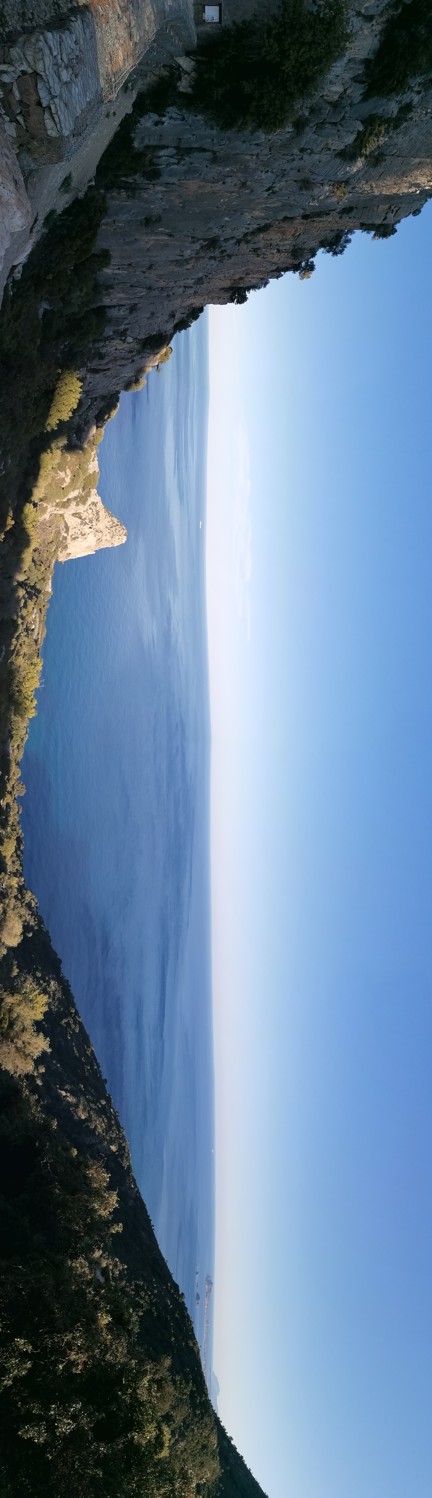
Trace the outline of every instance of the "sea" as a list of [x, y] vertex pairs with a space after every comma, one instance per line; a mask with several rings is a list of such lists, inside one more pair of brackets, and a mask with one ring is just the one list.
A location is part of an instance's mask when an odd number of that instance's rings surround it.
[[[129, 1142], [134, 1172], [167, 1262], [186, 1299], [201, 1349], [205, 1341], [205, 1281], [214, 1277], [214, 1104], [211, 982], [210, 867], [210, 735], [205, 576], [208, 391], [208, 325], [205, 313], [189, 331], [175, 337], [170, 362], [150, 374], [142, 392], [122, 395], [118, 413], [108, 425], [99, 452], [101, 498], [129, 531], [126, 545], [55, 567], [36, 717], [32, 720], [22, 768], [26, 792], [22, 804], [25, 877], [35, 895], [77, 1002]], [[206, 1371], [210, 1379], [212, 1318], [208, 1315]]]

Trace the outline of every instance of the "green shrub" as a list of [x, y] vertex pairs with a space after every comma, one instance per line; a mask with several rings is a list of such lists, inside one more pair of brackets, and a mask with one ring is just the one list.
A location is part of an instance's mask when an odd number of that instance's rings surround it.
[[137, 174], [146, 180], [156, 180], [161, 176], [160, 169], [156, 164], [154, 148], [137, 148], [134, 143], [133, 132], [136, 121], [136, 115], [128, 115], [122, 120], [109, 145], [103, 155], [97, 169], [97, 186], [108, 187], [121, 186], [123, 180], [127, 181]]
[[345, 251], [350, 245], [352, 236], [349, 230], [345, 230], [336, 234], [326, 241], [323, 241], [321, 246], [324, 252], [330, 254], [334, 257], [338, 257], [345, 253]]
[[388, 239], [396, 234], [397, 230], [396, 225], [384, 224], [383, 225], [376, 227], [373, 232], [373, 238], [375, 241]]
[[309, 280], [312, 276], [316, 268], [315, 263], [311, 258], [302, 264], [298, 272], [300, 281]]
[[275, 15], [253, 17], [220, 31], [203, 50], [197, 64], [191, 101], [193, 107], [208, 115], [224, 128], [248, 128], [276, 131], [292, 119], [299, 100], [312, 93], [344, 48], [346, 41], [345, 0], [323, 0], [313, 9], [306, 8], [305, 0], [283, 0]]
[[46, 424], [46, 431], [53, 431], [63, 422], [67, 421], [76, 409], [81, 395], [82, 383], [77, 373], [71, 370], [65, 370], [60, 376], [54, 394]]
[[366, 67], [367, 95], [387, 96], [400, 93], [414, 80], [425, 77], [432, 73], [432, 11], [431, 0], [405, 0], [388, 18], [382, 31], [377, 51]]
[[[22, 919], [17, 908], [12, 905], [9, 905], [1, 923], [0, 932], [0, 941], [4, 947], [14, 947], [21, 941], [23, 929]], [[3, 1027], [2, 1020], [3, 1006], [0, 1012], [0, 1031]], [[7, 1064], [1, 1057], [1, 1045], [0, 1048], [0, 1058], [2, 1066]], [[7, 1002], [7, 996], [3, 1003]]]
[[163, 365], [167, 363], [170, 359], [172, 354], [172, 346], [167, 345], [161, 350], [156, 367], [158, 372]]
[[354, 157], [369, 155], [380, 146], [391, 128], [391, 121], [388, 117], [384, 117], [377, 114], [372, 114], [366, 119], [364, 127], [358, 132], [351, 149]]
[[13, 709], [18, 717], [25, 720], [34, 715], [36, 710], [35, 699], [34, 695], [39, 683], [42, 662], [40, 656], [37, 654], [14, 661], [12, 673], [11, 690], [11, 700]]
[[396, 113], [391, 115], [381, 115], [377, 113], [370, 114], [365, 120], [364, 124], [359, 130], [353, 142], [340, 153], [343, 158], [350, 160], [356, 160], [360, 157], [366, 157], [378, 150], [388, 135], [400, 128], [410, 115], [412, 111], [412, 106], [409, 102], [400, 106]]
[[[0, 1065], [6, 1070], [16, 1075], [32, 1071], [36, 1058], [49, 1049], [48, 1039], [35, 1027], [44, 1017], [48, 1004], [48, 996], [27, 976], [20, 984], [15, 983], [11, 991], [4, 994], [0, 1002]], [[2, 929], [1, 938], [5, 946], [15, 946], [22, 938], [22, 921], [18, 912], [12, 909], [6, 917], [7, 927], [7, 935]], [[14, 940], [10, 939], [12, 935], [16, 936]]]

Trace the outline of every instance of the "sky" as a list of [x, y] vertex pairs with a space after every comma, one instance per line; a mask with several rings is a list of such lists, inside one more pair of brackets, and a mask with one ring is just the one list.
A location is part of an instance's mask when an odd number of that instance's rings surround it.
[[290, 275], [251, 296], [245, 306], [210, 309], [207, 577], [212, 735], [212, 924], [216, 1099], [216, 1235], [214, 1369], [220, 1384], [219, 1411], [238, 1448], [271, 1498], [430, 1498], [432, 1490], [432, 945], [430, 911], [432, 883], [432, 761], [431, 206], [385, 243], [358, 234], [342, 259], [321, 254], [309, 282]]

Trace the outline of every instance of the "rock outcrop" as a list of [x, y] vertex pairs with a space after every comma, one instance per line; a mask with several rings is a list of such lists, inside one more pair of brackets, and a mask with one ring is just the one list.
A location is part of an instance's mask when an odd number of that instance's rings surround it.
[[90, 109], [101, 97], [95, 28], [92, 14], [83, 8], [54, 29], [26, 33], [8, 48], [3, 48], [3, 59], [0, 65], [3, 111], [8, 120], [7, 128], [19, 147], [24, 148], [37, 159], [48, 160], [62, 154], [61, 142], [81, 130]]
[[73, 9], [47, 28], [26, 31], [0, 48], [0, 102], [7, 132], [18, 147], [40, 163], [68, 158], [80, 137], [96, 118], [104, 102], [115, 98], [120, 87], [149, 48], [159, 30], [165, 26], [175, 30], [177, 48], [196, 39], [188, 0], [178, 0], [175, 7], [167, 0], [133, 0], [126, 5], [123, 0], [108, 0], [104, 5], [94, 4]]
[[0, 122], [0, 265], [14, 236], [30, 228], [31, 209], [20, 168], [8, 135]]
[[93, 490], [86, 500], [82, 501], [78, 492], [75, 504], [71, 501], [69, 507], [62, 517], [62, 538], [57, 560], [63, 562], [93, 554], [98, 550], [123, 544], [127, 538], [127, 531], [123, 525], [103, 504], [96, 490]]
[[[261, 132], [224, 132], [195, 113], [181, 94], [192, 86], [181, 55], [196, 42], [192, 0], [107, 0], [72, 9], [66, 0], [59, 0], [62, 15], [55, 25], [23, 32], [0, 47], [0, 105], [5, 127], [23, 159], [46, 164], [31, 174], [29, 192], [34, 213], [33, 240], [41, 233], [47, 206], [59, 211], [68, 196], [83, 191], [120, 120], [140, 90], [177, 58], [177, 103], [160, 114], [145, 112], [137, 96], [133, 139], [141, 156], [142, 171], [133, 162], [107, 180], [107, 216], [99, 241], [112, 254], [112, 275], [103, 279], [103, 298], [109, 308], [114, 345], [106, 349], [111, 362], [120, 323], [122, 342], [167, 333], [205, 301], [222, 300], [310, 260], [318, 247], [359, 228], [390, 232], [405, 214], [420, 210], [432, 188], [432, 93], [430, 77], [413, 78], [394, 96], [369, 98], [365, 85], [365, 69], [376, 51], [388, 16], [394, 12], [393, 0], [347, 0], [348, 44], [317, 93], [300, 101], [292, 124], [268, 137]], [[230, 0], [229, 21], [250, 12], [250, 0]], [[138, 302], [133, 334], [123, 328], [127, 307]], [[123, 348], [118, 384], [132, 372]], [[68, 161], [74, 170], [62, 180], [58, 164]], [[117, 114], [113, 123], [106, 105], [117, 96]], [[29, 252], [20, 235], [17, 259]], [[273, 0], [257, 0], [258, 8], [272, 8]], [[42, 0], [36, 0], [27, 14], [43, 9]], [[121, 89], [132, 69], [129, 95]]]
[[50, 449], [43, 454], [38, 479], [33, 491], [33, 503], [37, 508], [37, 545], [39, 550], [50, 550], [55, 559], [62, 562], [94, 554], [98, 550], [123, 544], [127, 538], [126, 528], [103, 504], [96, 487], [99, 473], [97, 449], [101, 434], [95, 431], [89, 435], [84, 452], [67, 448], [60, 440], [54, 441]]
[[396, 96], [368, 97], [367, 67], [376, 52], [390, 8], [387, 0], [349, 0], [347, 47], [313, 98], [301, 100], [295, 122], [275, 133], [223, 131], [179, 102], [156, 114], [137, 99], [132, 121], [129, 158], [124, 150], [119, 164], [107, 154], [98, 177], [106, 194], [106, 209], [96, 242], [110, 262], [100, 279], [100, 298], [106, 313], [105, 337], [85, 383], [84, 397], [92, 418], [113, 389], [122, 389], [157, 342], [162, 343], [197, 314], [204, 304], [246, 299], [246, 292], [289, 270], [310, 275], [318, 248], [341, 254], [355, 229], [388, 238], [407, 214], [419, 213], [432, 191], [432, 80], [413, 80]]
[[[74, 192], [83, 192], [124, 111], [131, 107], [137, 85], [130, 84], [131, 89], [115, 112], [106, 107], [120, 94], [133, 70], [141, 63], [142, 80], [150, 73], [196, 42], [192, 0], [101, 0], [91, 0], [78, 6], [70, 0], [5, 0], [0, 10], [0, 128], [7, 141], [4, 153], [8, 172], [21, 179], [20, 163], [30, 175], [29, 201], [21, 189], [21, 218], [0, 190], [0, 294], [2, 264], [9, 244], [16, 238], [16, 264], [24, 259], [39, 236], [47, 214], [64, 206], [63, 190], [70, 195], [72, 173], [58, 170], [64, 162], [74, 166]], [[13, 252], [6, 263], [5, 274], [14, 264]], [[33, 219], [33, 235], [28, 232]], [[0, 169], [6, 175], [6, 165]]]

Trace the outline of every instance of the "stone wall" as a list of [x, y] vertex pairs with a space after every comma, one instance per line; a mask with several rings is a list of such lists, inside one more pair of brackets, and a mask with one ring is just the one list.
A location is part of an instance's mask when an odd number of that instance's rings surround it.
[[[6, 132], [18, 151], [24, 151], [33, 161], [43, 164], [69, 157], [83, 133], [100, 114], [102, 104], [115, 98], [121, 86], [149, 49], [159, 33], [175, 28], [177, 50], [195, 43], [192, 0], [92, 0], [78, 8], [62, 4], [62, 13], [42, 28], [28, 26], [21, 33], [16, 27], [0, 36], [0, 115]], [[38, 11], [37, 0], [32, 11], [26, 10], [27, 18]]]
[[63, 154], [62, 143], [81, 131], [90, 113], [102, 95], [94, 20], [90, 11], [83, 9], [50, 30], [28, 32], [9, 45], [4, 44], [0, 51], [0, 80], [1, 102], [6, 131], [17, 147], [25, 150], [38, 161], [56, 160]]

